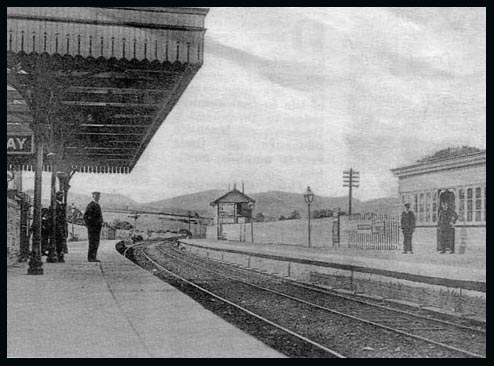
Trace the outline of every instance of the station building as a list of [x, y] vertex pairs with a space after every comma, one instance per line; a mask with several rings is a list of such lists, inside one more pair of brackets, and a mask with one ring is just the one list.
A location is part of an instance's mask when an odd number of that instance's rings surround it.
[[399, 189], [399, 196], [402, 204], [409, 202], [412, 210], [415, 214], [417, 227], [414, 236], [414, 243], [436, 250], [437, 238], [437, 215], [441, 200], [447, 200], [460, 217], [455, 225], [455, 244], [461, 254], [466, 250], [485, 251], [486, 237], [486, 151], [465, 147], [460, 148], [443, 150], [414, 164], [397, 168], [391, 170], [394, 175], [398, 177]]

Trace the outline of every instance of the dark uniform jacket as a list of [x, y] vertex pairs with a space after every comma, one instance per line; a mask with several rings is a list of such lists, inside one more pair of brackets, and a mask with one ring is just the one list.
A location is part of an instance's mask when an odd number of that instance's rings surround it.
[[401, 218], [401, 223], [402, 231], [405, 232], [413, 232], [415, 228], [415, 216], [413, 212], [411, 211], [407, 212], [403, 210]]
[[454, 210], [450, 209], [445, 210], [441, 209], [440, 208], [438, 215], [438, 225], [439, 229], [443, 229], [445, 230], [451, 228], [452, 223], [453, 224], [457, 221], [458, 217], [458, 216]]
[[100, 231], [102, 226], [103, 222], [102, 212], [100, 206], [97, 202], [93, 201], [88, 204], [88, 205], [84, 214], [83, 219], [85, 223], [89, 230]]
[[56, 235], [61, 237], [65, 237], [66, 231], [66, 209], [64, 204], [58, 201], [57, 200], [56, 205], [55, 230], [56, 234]]

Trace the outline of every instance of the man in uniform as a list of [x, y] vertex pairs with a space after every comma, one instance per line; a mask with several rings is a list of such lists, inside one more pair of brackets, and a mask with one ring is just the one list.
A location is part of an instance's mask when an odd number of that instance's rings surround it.
[[92, 192], [92, 201], [88, 205], [84, 214], [83, 219], [87, 227], [89, 244], [88, 251], [88, 262], [100, 262], [97, 258], [97, 251], [99, 246], [100, 236], [103, 220], [101, 208], [98, 202], [100, 198], [100, 192]]
[[405, 203], [405, 211], [402, 212], [401, 219], [401, 224], [402, 230], [404, 237], [404, 247], [403, 254], [407, 254], [408, 250], [413, 255], [412, 246], [412, 237], [415, 227], [415, 218], [414, 214], [410, 209], [410, 203]]
[[66, 212], [65, 205], [63, 202], [64, 194], [60, 191], [56, 193], [55, 228], [55, 245], [57, 256], [57, 261], [60, 263], [64, 263], [64, 253], [66, 233]]

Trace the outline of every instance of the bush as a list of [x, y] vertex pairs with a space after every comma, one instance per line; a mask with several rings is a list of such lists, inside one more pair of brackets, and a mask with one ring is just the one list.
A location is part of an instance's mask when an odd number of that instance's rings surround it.
[[263, 222], [265, 221], [265, 217], [262, 213], [258, 213], [258, 215], [257, 213], [254, 219], [257, 222]]
[[287, 219], [289, 220], [300, 219], [301, 219], [301, 217], [300, 213], [296, 210], [294, 210], [289, 216]]

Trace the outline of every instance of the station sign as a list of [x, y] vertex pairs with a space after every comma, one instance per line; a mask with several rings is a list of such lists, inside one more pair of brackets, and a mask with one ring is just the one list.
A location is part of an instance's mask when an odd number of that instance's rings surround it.
[[372, 225], [370, 224], [358, 224], [357, 227], [357, 232], [360, 233], [372, 233]]
[[385, 223], [383, 220], [379, 220], [372, 223], [372, 230], [373, 234], [384, 234], [385, 230]]
[[7, 138], [7, 155], [30, 155], [34, 153], [34, 134], [27, 132], [23, 132], [21, 133], [8, 133]]

